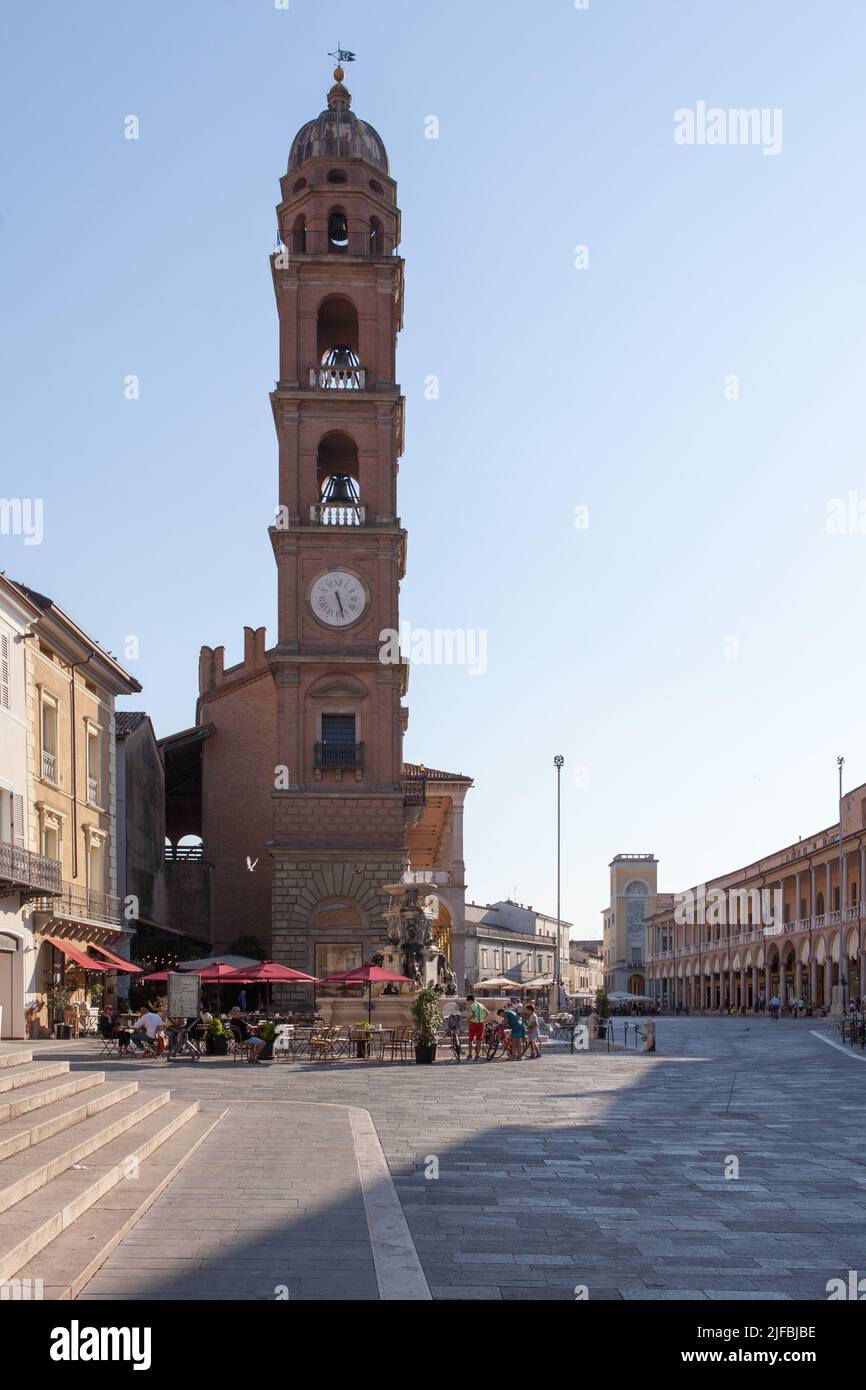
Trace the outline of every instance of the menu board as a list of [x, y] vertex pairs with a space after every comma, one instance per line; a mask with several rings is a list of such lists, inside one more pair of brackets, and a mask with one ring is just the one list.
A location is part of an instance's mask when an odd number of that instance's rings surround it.
[[186, 1018], [198, 1015], [200, 1011], [201, 983], [199, 976], [195, 974], [178, 972], [169, 972], [167, 982], [167, 993], [168, 997], [167, 1012], [169, 1018]]

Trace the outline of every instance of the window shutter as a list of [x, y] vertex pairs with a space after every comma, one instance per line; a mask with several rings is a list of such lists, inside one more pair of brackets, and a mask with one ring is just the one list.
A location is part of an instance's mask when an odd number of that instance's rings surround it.
[[11, 707], [10, 684], [9, 651], [9, 637], [4, 633], [0, 633], [0, 707], [10, 709]]
[[12, 799], [12, 839], [15, 846], [22, 849], [26, 848], [26, 832], [24, 806], [24, 796], [13, 792]]

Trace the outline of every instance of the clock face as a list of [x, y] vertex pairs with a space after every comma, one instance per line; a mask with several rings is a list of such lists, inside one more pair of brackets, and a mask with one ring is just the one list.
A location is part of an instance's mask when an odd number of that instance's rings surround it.
[[335, 570], [322, 575], [314, 582], [310, 594], [310, 604], [314, 615], [321, 622], [332, 627], [345, 627], [359, 619], [366, 608], [366, 595], [363, 585], [355, 576], [345, 571]]

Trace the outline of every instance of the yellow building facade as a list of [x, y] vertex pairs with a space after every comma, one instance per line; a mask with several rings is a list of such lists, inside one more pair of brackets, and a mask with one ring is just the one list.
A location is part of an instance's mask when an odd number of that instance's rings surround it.
[[840, 821], [756, 861], [691, 889], [664, 897], [646, 920], [648, 993], [663, 1006], [693, 1010], [754, 1009], [778, 996], [784, 1008], [794, 998], [806, 1008], [841, 1011], [853, 998], [866, 999], [866, 784], [842, 797]]
[[646, 920], [655, 913], [657, 906], [657, 876], [658, 862], [653, 854], [621, 854], [615, 856], [610, 865], [610, 899], [608, 907], [603, 910], [604, 987], [607, 993], [626, 992], [638, 995], [645, 993], [645, 968]]

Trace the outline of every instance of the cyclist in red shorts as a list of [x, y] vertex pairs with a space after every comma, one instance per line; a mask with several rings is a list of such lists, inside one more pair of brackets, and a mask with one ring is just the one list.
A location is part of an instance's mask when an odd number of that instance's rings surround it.
[[472, 1047], [475, 1046], [474, 1060], [480, 1060], [480, 1051], [484, 1036], [484, 1023], [489, 1011], [470, 994], [466, 998], [469, 1014], [469, 1047], [468, 1052], [469, 1058], [473, 1059]]

